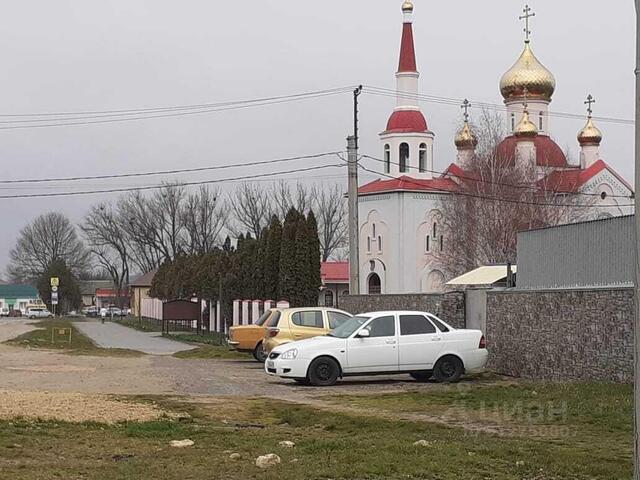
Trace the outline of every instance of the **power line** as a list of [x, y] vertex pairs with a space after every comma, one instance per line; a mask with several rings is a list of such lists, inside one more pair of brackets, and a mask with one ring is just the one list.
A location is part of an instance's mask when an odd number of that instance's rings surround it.
[[[113, 193], [121, 193], [135, 191], [142, 191], [162, 189], [171, 187], [173, 185], [164, 184], [160, 185], [152, 185], [140, 187], [106, 189], [100, 190], [92, 190], [68, 192], [44, 193], [5, 195], [0, 195], [0, 199], [40, 198], [54, 197], [82, 196], [87, 195]], [[183, 182], [174, 184], [183, 187], [247, 180], [272, 176], [283, 175], [313, 171], [330, 168], [344, 168], [344, 164], [331, 164], [283, 171], [268, 173], [264, 173], [220, 179], [192, 182]]]
[[[461, 179], [479, 183], [509, 187], [509, 188], [530, 190], [539, 192], [541, 189], [537, 187], [526, 185], [517, 185], [501, 182], [495, 182], [461, 175], [457, 175], [452, 173], [426, 169], [422, 169], [418, 167], [406, 165], [405, 168], [417, 170], [420, 172], [437, 174], [442, 175], [447, 175]], [[567, 194], [587, 196], [601, 197], [601, 194], [584, 192], [569, 192], [546, 189], [545, 191], [557, 194]], [[367, 155], [362, 155], [362, 157], [383, 163], [388, 163], [399, 166], [399, 162], [386, 162], [385, 160]], [[631, 195], [607, 195], [607, 197], [616, 198], [632, 199], [635, 197]]]
[[[112, 123], [133, 121], [151, 119], [197, 115], [215, 112], [236, 110], [264, 106], [274, 105], [341, 94], [350, 92], [349, 88], [330, 91], [312, 92], [308, 94], [297, 95], [279, 98], [275, 100], [259, 101], [251, 101], [239, 102], [233, 105], [210, 108], [192, 109], [167, 113], [161, 113], [155, 114], [151, 111], [149, 115], [127, 114], [122, 115], [132, 115], [125, 118], [104, 118], [116, 116], [114, 115], [101, 115], [94, 117], [62, 118], [35, 120], [24, 120], [4, 122], [0, 122], [11, 124], [7, 126], [0, 126], [0, 130], [6, 130], [55, 127]], [[14, 124], [20, 122], [35, 122], [38, 124], [18, 125]], [[92, 118], [97, 118], [99, 119], [84, 121]]]
[[342, 152], [336, 151], [302, 156], [290, 157], [268, 160], [217, 166], [200, 167], [159, 171], [153, 171], [133, 173], [115, 174], [88, 176], [28, 179], [0, 180], [0, 184], [44, 183], [55, 182], [79, 181], [122, 178], [153, 176], [200, 172], [262, 165], [288, 162], [293, 161], [320, 158], [333, 155], [337, 155]]
[[[398, 97], [411, 100], [419, 100], [428, 103], [440, 104], [459, 107], [463, 100], [458, 98], [419, 94], [406, 91], [399, 91], [382, 87], [368, 86], [364, 86], [364, 92], [375, 95], [394, 98]], [[479, 108], [503, 112], [507, 112], [507, 108], [503, 105], [485, 102], [472, 101], [473, 108]], [[628, 119], [594, 116], [593, 119], [600, 122], [615, 123], [625, 125], [635, 125], [635, 121]], [[553, 117], [584, 120], [587, 116], [579, 114], [563, 112], [549, 111], [548, 116]]]
[[[431, 186], [429, 186], [430, 189], [438, 193], [442, 193], [460, 196], [475, 198], [483, 200], [507, 203], [540, 206], [546, 206], [572, 208], [574, 207], [581, 208], [621, 208], [634, 206], [633, 204], [613, 205], [598, 205], [576, 204], [565, 204], [538, 202], [518, 200], [487, 196], [465, 192], [454, 191]], [[391, 175], [376, 172], [365, 167], [360, 164], [359, 167], [363, 170], [372, 173], [376, 173], [390, 179], [397, 179]], [[403, 182], [423, 188], [425, 186], [412, 179], [406, 177], [403, 178]]]

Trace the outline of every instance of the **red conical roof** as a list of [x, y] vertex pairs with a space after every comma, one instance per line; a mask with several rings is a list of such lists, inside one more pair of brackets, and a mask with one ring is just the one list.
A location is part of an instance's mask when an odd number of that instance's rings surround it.
[[405, 72], [417, 72], [415, 52], [413, 34], [412, 23], [403, 23], [403, 29], [398, 73]]

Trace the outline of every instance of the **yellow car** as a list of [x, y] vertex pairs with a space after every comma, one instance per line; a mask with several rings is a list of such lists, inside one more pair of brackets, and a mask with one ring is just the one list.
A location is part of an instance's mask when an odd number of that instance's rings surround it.
[[271, 318], [265, 323], [266, 329], [263, 345], [267, 356], [276, 346], [308, 338], [325, 335], [352, 317], [350, 313], [331, 308], [316, 307], [314, 308], [295, 308], [283, 309], [280, 315]]
[[271, 320], [277, 321], [281, 311], [278, 309], [270, 309], [265, 311], [261, 317], [252, 325], [246, 325], [231, 327], [229, 331], [229, 339], [228, 343], [231, 348], [238, 351], [252, 353], [255, 359], [260, 362], [264, 362], [267, 355], [263, 347], [263, 340], [265, 336], [266, 323]]

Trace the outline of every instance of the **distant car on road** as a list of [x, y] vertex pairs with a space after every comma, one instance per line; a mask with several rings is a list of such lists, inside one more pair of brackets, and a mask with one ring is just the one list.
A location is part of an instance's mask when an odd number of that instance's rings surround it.
[[268, 354], [276, 347], [296, 341], [318, 336], [322, 336], [341, 325], [353, 316], [348, 313], [337, 309], [321, 307], [311, 307], [309, 308], [295, 308], [283, 309], [278, 317], [271, 317], [266, 323], [265, 337], [263, 343], [265, 349]]
[[31, 319], [40, 318], [52, 318], [53, 314], [50, 312], [44, 307], [32, 307], [27, 309], [27, 314], [25, 315]]
[[9, 317], [10, 311], [8, 307], [4, 307], [0, 308], [0, 317]]
[[98, 316], [99, 311], [98, 307], [94, 306], [87, 306], [89, 307], [85, 307], [82, 309], [82, 313], [86, 316], [93, 317]]
[[268, 374], [292, 379], [300, 383], [309, 383], [319, 386], [331, 386], [340, 378], [345, 376], [407, 373], [419, 381], [425, 381], [433, 377], [440, 382], [457, 382], [462, 374], [483, 369], [488, 359], [485, 338], [480, 330], [455, 329], [434, 315], [425, 312], [405, 311], [391, 311], [362, 314], [348, 320], [327, 335], [275, 347], [264, 365]]

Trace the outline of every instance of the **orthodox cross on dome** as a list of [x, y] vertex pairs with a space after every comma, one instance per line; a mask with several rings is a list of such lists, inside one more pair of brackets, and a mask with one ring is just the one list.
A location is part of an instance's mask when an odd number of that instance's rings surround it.
[[587, 96], [587, 100], [583, 103], [586, 105], [588, 105], [587, 112], [588, 110], [588, 117], [591, 118], [593, 113], [592, 106], [596, 101], [594, 97], [590, 94]]
[[468, 99], [465, 99], [463, 102], [461, 107], [464, 111], [464, 121], [468, 123], [469, 115], [468, 111], [472, 106]]
[[530, 19], [536, 15], [529, 6], [527, 3], [523, 11], [524, 15], [519, 16], [519, 20], [525, 20], [525, 26], [524, 30], [525, 34], [525, 42], [529, 44], [531, 31], [530, 30]]

